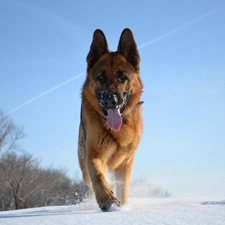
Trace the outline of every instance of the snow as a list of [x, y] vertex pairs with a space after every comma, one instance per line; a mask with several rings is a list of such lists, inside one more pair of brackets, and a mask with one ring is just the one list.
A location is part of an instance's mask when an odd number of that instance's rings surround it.
[[128, 205], [118, 208], [114, 207], [108, 212], [102, 212], [98, 207], [94, 200], [88, 200], [84, 203], [72, 206], [56, 206], [36, 208], [13, 211], [0, 212], [0, 225], [24, 225], [28, 224], [37, 225], [73, 225], [88, 225], [111, 224], [115, 225], [120, 224], [130, 224], [135, 225], [146, 224], [157, 225], [155, 224], [166, 225], [174, 225], [178, 224], [191, 225], [199, 225], [204, 224], [217, 225], [221, 225], [225, 224], [225, 200], [199, 199], [171, 198], [131, 198]]

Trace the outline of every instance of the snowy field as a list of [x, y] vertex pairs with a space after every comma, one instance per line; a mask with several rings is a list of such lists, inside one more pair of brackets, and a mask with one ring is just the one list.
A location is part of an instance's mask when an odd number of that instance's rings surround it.
[[212, 201], [208, 199], [202, 199], [198, 200], [194, 199], [166, 198], [131, 198], [128, 205], [120, 208], [112, 207], [111, 212], [101, 212], [94, 200], [88, 201], [79, 205], [71, 206], [43, 207], [40, 208], [26, 209], [14, 211], [0, 212], [0, 225], [69, 225], [89, 225], [110, 224], [115, 225], [120, 224], [141, 225], [143, 224], [177, 225], [175, 224], [184, 225], [188, 224], [193, 225], [225, 225], [225, 200], [216, 200]]

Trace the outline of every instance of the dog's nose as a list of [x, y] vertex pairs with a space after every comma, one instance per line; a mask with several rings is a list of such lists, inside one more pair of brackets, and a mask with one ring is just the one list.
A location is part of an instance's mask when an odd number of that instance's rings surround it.
[[117, 105], [118, 99], [116, 95], [112, 93], [104, 92], [103, 94], [102, 92], [101, 101], [101, 105], [106, 109], [113, 109], [117, 108]]

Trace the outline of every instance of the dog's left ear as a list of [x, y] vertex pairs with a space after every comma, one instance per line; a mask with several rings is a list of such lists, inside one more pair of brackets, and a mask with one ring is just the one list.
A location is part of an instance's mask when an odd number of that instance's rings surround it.
[[134, 39], [132, 31], [128, 28], [124, 29], [121, 35], [118, 46], [118, 50], [117, 50], [120, 54], [124, 55], [128, 62], [137, 70], [139, 70], [139, 66], [140, 58], [138, 51], [137, 46]]

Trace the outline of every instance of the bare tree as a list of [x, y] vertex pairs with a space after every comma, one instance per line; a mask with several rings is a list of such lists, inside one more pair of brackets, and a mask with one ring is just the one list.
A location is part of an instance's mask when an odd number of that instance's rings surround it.
[[8, 195], [1, 195], [1, 198], [4, 199], [4, 204], [6, 204], [9, 209], [13, 209], [26, 208], [26, 195], [31, 192], [30, 185], [34, 181], [35, 177], [33, 177], [34, 173], [31, 173], [36, 170], [38, 165], [36, 161], [32, 159], [31, 155], [25, 154], [19, 156], [13, 152], [8, 153], [3, 153], [0, 162], [0, 169], [1, 167], [0, 176], [1, 186], [3, 190]]
[[25, 136], [23, 131], [23, 127], [17, 125], [11, 120], [7, 114], [3, 113], [3, 112], [0, 108], [0, 153], [7, 152], [14, 149], [18, 148], [17, 141]]
[[24, 137], [23, 128], [17, 125], [11, 120], [7, 114], [4, 114], [2, 110], [0, 110], [0, 210], [8, 210], [53, 205], [77, 204], [87, 197], [87, 187], [81, 182], [72, 180], [62, 171], [54, 169], [43, 169], [39, 167], [39, 162], [30, 155], [20, 151], [15, 152], [14, 150], [18, 150], [19, 148], [17, 141]]
[[80, 203], [83, 199], [87, 197], [87, 187], [81, 182], [72, 180], [62, 171], [54, 169], [43, 169], [39, 167], [39, 162], [30, 155], [24, 153], [20, 154], [11, 151], [3, 154], [0, 158], [0, 210], [8, 210], [26, 208], [55, 205], [64, 205]]

